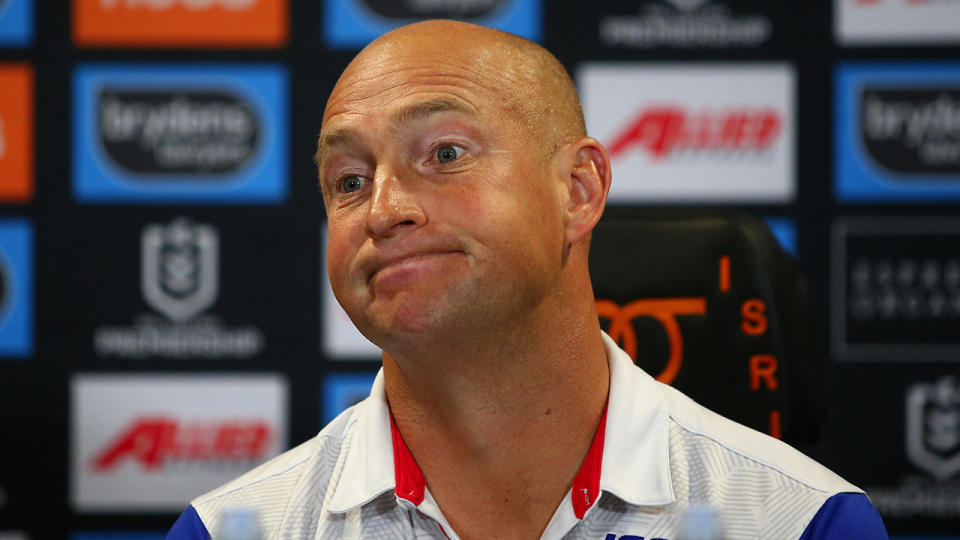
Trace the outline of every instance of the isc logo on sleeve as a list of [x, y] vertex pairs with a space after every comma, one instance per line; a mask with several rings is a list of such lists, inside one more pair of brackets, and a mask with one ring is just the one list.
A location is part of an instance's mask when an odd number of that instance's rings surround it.
[[73, 33], [75, 44], [82, 46], [205, 46], [220, 47], [251, 46], [272, 48], [284, 45], [289, 37], [287, 0], [73, 0]]
[[284, 201], [288, 192], [288, 159], [287, 75], [283, 67], [271, 65], [117, 65], [92, 64], [79, 67], [74, 75], [73, 192], [78, 201], [96, 203], [153, 202], [183, 202], [272, 204]]

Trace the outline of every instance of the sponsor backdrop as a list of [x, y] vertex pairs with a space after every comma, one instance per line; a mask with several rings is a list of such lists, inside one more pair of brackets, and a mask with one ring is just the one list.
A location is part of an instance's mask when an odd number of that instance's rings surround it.
[[159, 539], [188, 500], [314, 434], [325, 422], [365, 395], [378, 365], [378, 350], [356, 331], [333, 297], [325, 278], [324, 213], [311, 160], [324, 102], [338, 74], [358, 49], [389, 28], [427, 17], [459, 18], [503, 29], [539, 41], [558, 54], [580, 87], [589, 131], [609, 147], [615, 168], [611, 206], [638, 208], [722, 206], [754, 213], [768, 223], [808, 278], [824, 373], [827, 415], [819, 441], [802, 449], [867, 490], [896, 537], [954, 537], [960, 530], [960, 29], [960, 2], [952, 0], [835, 0], [798, 6], [760, 0], [610, 0], [572, 3], [535, 0], [76, 0], [63, 2], [0, 0], [0, 433], [0, 538]]

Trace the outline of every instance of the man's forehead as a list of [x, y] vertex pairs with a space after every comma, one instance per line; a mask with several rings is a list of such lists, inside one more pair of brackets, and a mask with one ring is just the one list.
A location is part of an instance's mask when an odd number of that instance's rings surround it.
[[[418, 99], [409, 100], [393, 109], [375, 113], [382, 116], [388, 127], [400, 128], [442, 113], [454, 113], [473, 120], [479, 118], [479, 112], [475, 106], [454, 96], [425, 96]], [[364, 137], [361, 129], [369, 124], [362, 117], [360, 121], [341, 125], [334, 116], [323, 127], [318, 143], [317, 159], [318, 165], [332, 146], [359, 146], [364, 144]], [[342, 112], [338, 116], [350, 116], [349, 112]]]
[[507, 74], [510, 70], [505, 67], [501, 69], [474, 58], [464, 58], [462, 62], [452, 56], [438, 61], [424, 54], [397, 58], [380, 58], [374, 62], [363, 62], [350, 65], [334, 86], [327, 102], [324, 114], [324, 121], [343, 112], [355, 112], [394, 106], [394, 102], [402, 102], [422, 100], [424, 95], [437, 94], [449, 94], [451, 99], [465, 101], [471, 104], [478, 99], [489, 99], [500, 100], [505, 97], [504, 88], [511, 86]]

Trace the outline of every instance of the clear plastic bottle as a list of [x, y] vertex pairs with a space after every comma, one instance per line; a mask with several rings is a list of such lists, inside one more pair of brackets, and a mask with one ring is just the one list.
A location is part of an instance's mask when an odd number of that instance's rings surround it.
[[215, 540], [262, 540], [263, 536], [258, 513], [255, 509], [249, 508], [227, 508], [221, 512], [219, 528]]
[[679, 530], [677, 536], [677, 540], [724, 540], [724, 534], [720, 515], [716, 508], [706, 505], [691, 505], [682, 516]]

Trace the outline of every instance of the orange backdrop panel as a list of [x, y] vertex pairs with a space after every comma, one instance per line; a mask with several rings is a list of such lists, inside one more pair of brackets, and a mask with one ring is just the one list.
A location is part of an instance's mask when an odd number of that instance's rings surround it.
[[78, 46], [205, 47], [232, 47], [277, 48], [286, 44], [289, 32], [288, 0], [73, 0], [73, 39]]
[[18, 63], [0, 64], [0, 201], [9, 202], [22, 202], [30, 200], [33, 194], [34, 136], [33, 72], [29, 65]]

